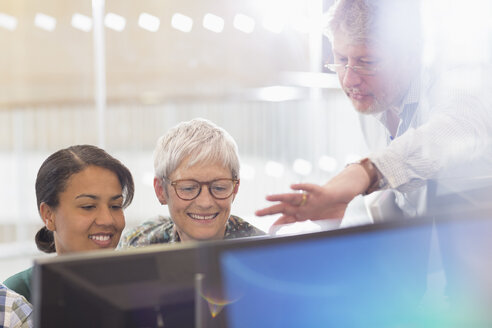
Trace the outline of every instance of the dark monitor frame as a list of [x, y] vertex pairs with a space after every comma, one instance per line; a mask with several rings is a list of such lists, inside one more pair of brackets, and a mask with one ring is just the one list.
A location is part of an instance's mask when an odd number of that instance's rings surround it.
[[195, 242], [171, 245], [160, 245], [117, 251], [101, 251], [75, 254], [35, 260], [33, 275], [33, 298], [35, 326], [40, 328], [49, 327], [155, 327], [158, 322], [163, 322], [169, 327], [194, 326], [194, 277], [197, 270], [197, 250]]
[[[348, 235], [354, 235], [394, 229], [404, 229], [411, 226], [432, 225], [435, 217], [424, 217], [407, 220], [397, 220], [320, 232], [275, 237], [265, 236], [222, 241], [196, 243], [192, 242], [169, 245], [159, 245], [121, 251], [102, 251], [40, 259], [35, 262], [33, 278], [33, 290], [34, 318], [36, 327], [146, 327], [156, 326], [159, 320], [166, 322], [166, 327], [227, 327], [227, 310], [220, 312], [215, 318], [211, 318], [207, 302], [203, 302], [205, 295], [194, 287], [220, 286], [222, 281], [219, 259], [222, 252], [241, 248], [260, 249], [271, 245], [294, 244], [310, 240], [330, 238], [343, 238]], [[470, 215], [491, 217], [490, 213], [479, 211], [475, 213], [461, 213], [457, 216]], [[443, 218], [447, 221], [461, 220], [453, 218]], [[91, 317], [100, 319], [88, 322]]]

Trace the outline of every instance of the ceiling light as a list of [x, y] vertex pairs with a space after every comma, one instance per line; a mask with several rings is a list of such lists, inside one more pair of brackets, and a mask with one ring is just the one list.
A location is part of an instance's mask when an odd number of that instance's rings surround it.
[[256, 172], [253, 166], [246, 164], [241, 164], [241, 171], [240, 176], [242, 180], [253, 180], [255, 176]]
[[273, 33], [277, 33], [277, 34], [281, 33], [283, 29], [285, 24], [283, 20], [279, 17], [273, 15], [266, 17], [263, 21], [263, 27], [267, 30]]
[[138, 24], [140, 27], [148, 31], [153, 32], [157, 32], [159, 28], [160, 24], [160, 20], [158, 17], [151, 15], [147, 13], [141, 13], [139, 17]]
[[293, 164], [293, 170], [298, 174], [304, 176], [306, 176], [310, 174], [312, 170], [312, 165], [309, 161], [302, 159], [296, 159]]
[[224, 27], [224, 19], [218, 16], [208, 13], [204, 16], [203, 23], [203, 27], [211, 31], [218, 33], [222, 32], [222, 31]]
[[126, 25], [126, 19], [123, 17], [119, 15], [112, 13], [108, 13], [105, 17], [104, 22], [105, 26], [111, 29], [119, 32], [123, 31]]
[[256, 98], [260, 100], [267, 101], [276, 102], [293, 100], [302, 99], [305, 95], [302, 89], [297, 87], [277, 86], [266, 87], [260, 88], [256, 90]]
[[141, 183], [148, 187], [153, 187], [153, 180], [155, 176], [153, 172], [151, 171], [145, 171], [142, 176]]
[[14, 17], [6, 14], [0, 13], [0, 27], [4, 28], [11, 31], [15, 30], [17, 26], [17, 19]]
[[34, 23], [36, 27], [43, 29], [47, 31], [53, 31], [56, 27], [56, 20], [55, 18], [42, 13], [37, 13], [35, 17]]
[[291, 21], [290, 24], [293, 29], [301, 33], [309, 33], [310, 29], [310, 24], [308, 18], [304, 17], [297, 17]]
[[318, 165], [321, 170], [328, 172], [330, 172], [330, 173], [335, 171], [338, 165], [336, 159], [330, 156], [326, 156], [326, 155], [320, 158], [318, 162]]
[[234, 19], [233, 24], [234, 27], [239, 30], [245, 33], [252, 33], [255, 27], [255, 20], [252, 18], [248, 16], [241, 14], [237, 14]]
[[191, 31], [192, 29], [193, 24], [193, 20], [189, 17], [179, 13], [175, 13], [172, 17], [171, 23], [172, 27], [178, 30], [186, 33]]
[[347, 164], [349, 164], [357, 162], [363, 158], [360, 155], [352, 153], [353, 154], [350, 154], [346, 155], [345, 162]]
[[280, 163], [273, 161], [268, 161], [265, 166], [265, 173], [269, 176], [278, 178], [282, 177], [284, 170], [284, 166]]
[[78, 13], [75, 13], [72, 17], [71, 24], [73, 27], [79, 30], [86, 32], [90, 32], [92, 28], [92, 18]]

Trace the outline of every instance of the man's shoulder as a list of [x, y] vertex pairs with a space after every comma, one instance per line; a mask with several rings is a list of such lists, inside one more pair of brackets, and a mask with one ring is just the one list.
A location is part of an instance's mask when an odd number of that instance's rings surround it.
[[169, 217], [159, 216], [158, 217], [148, 220], [128, 230], [121, 238], [118, 248], [136, 247], [159, 243], [165, 243], [169, 242], [174, 225], [173, 221]]

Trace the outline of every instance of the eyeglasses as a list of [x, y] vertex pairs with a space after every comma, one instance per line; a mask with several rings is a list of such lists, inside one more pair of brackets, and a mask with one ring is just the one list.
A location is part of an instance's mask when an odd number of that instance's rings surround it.
[[350, 68], [356, 73], [360, 75], [369, 76], [377, 74], [375, 73], [381, 68], [377, 66], [355, 66], [340, 64], [335, 64], [327, 63], [323, 66], [333, 72], [340, 73], [344, 72], [349, 68]]
[[185, 180], [176, 180], [169, 183], [173, 186], [178, 197], [183, 200], [192, 200], [198, 197], [202, 190], [202, 186], [205, 185], [207, 186], [210, 194], [216, 199], [222, 200], [226, 199], [232, 195], [239, 180], [235, 179], [219, 179], [207, 182], [201, 182], [194, 180], [189, 179]]

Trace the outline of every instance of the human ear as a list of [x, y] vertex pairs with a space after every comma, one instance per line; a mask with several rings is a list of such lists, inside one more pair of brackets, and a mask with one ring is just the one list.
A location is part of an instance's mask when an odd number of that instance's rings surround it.
[[162, 205], [166, 205], [167, 203], [167, 194], [165, 190], [164, 191], [163, 180], [162, 178], [154, 177], [153, 185], [154, 187], [155, 193], [159, 201]]
[[240, 183], [240, 180], [238, 180], [235, 186], [233, 191], [233, 195], [231, 196], [233, 196], [232, 201], [234, 201], [235, 197], [238, 192], [239, 187]]
[[40, 210], [39, 208], [40, 215], [46, 227], [49, 231], [56, 231], [55, 216], [55, 214], [53, 210], [49, 205], [44, 202], [43, 201], [40, 205]]

